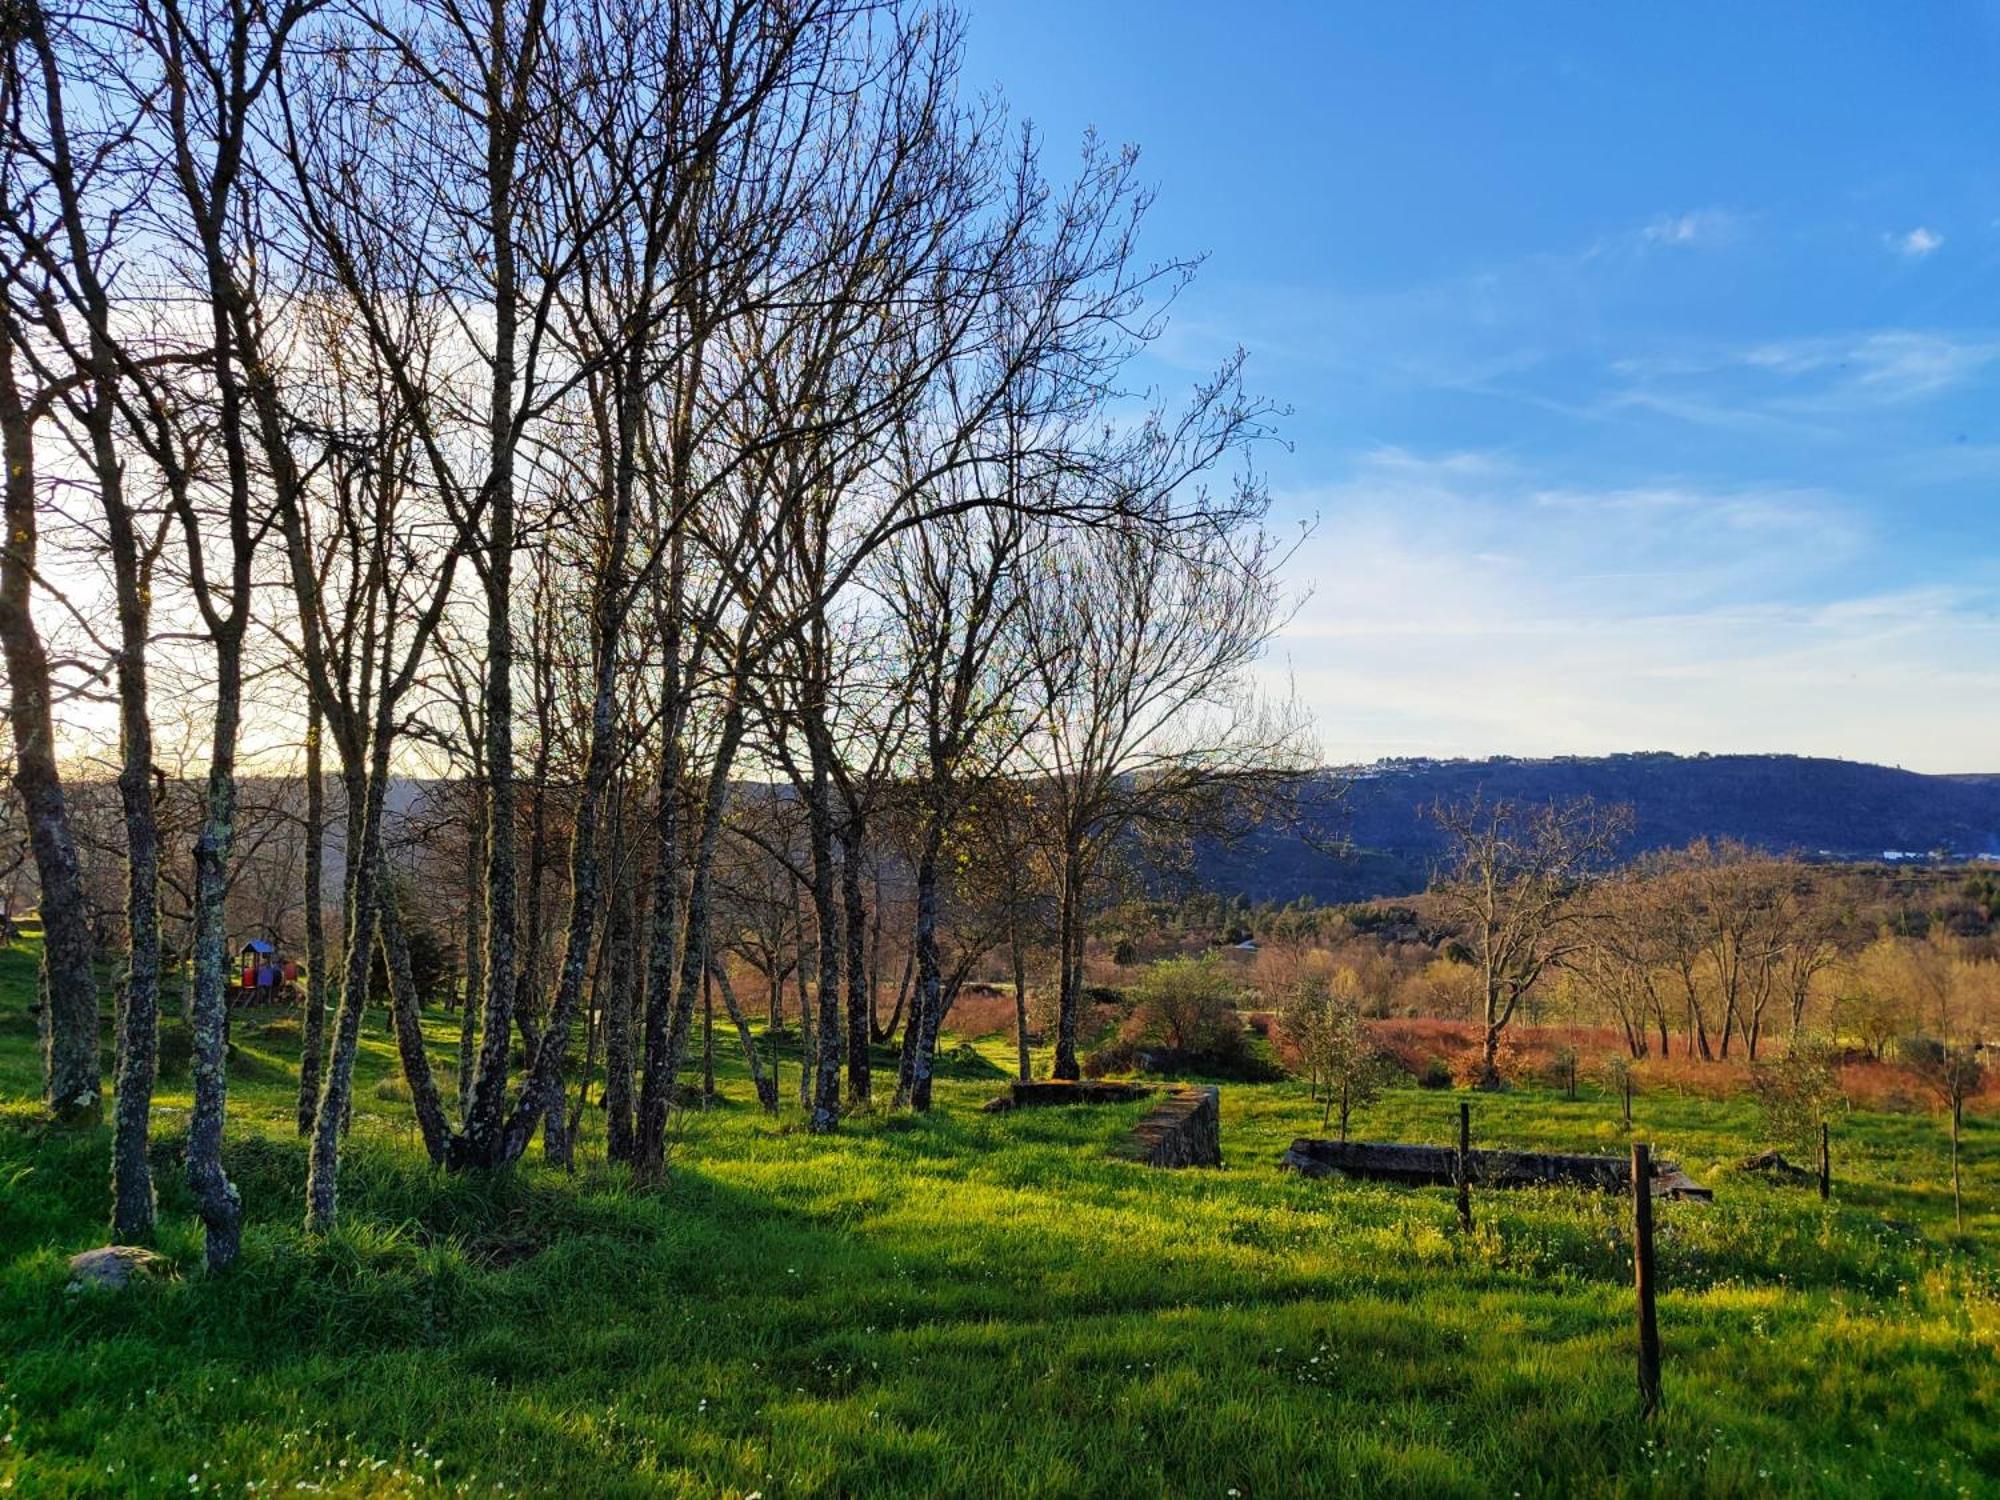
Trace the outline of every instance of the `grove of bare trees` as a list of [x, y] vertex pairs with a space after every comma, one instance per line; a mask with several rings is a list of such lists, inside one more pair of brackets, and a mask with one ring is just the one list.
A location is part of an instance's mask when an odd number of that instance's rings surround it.
[[[66, 1118], [98, 1109], [102, 964], [116, 973], [116, 1231], [135, 1240], [153, 1229], [146, 1149], [163, 996], [179, 982], [194, 1056], [186, 1173], [216, 1268], [235, 1256], [242, 1208], [227, 1168], [229, 978], [236, 944], [259, 933], [302, 935], [300, 1132], [309, 1142], [308, 1227], [334, 1226], [357, 1043], [379, 971], [422, 1144], [442, 1171], [486, 1171], [519, 1159], [539, 1134], [552, 1160], [573, 1160], [577, 1112], [602, 1107], [606, 1151], [644, 1177], [665, 1170], [683, 1066], [718, 993], [768, 1108], [778, 1101], [781, 1000], [797, 995], [800, 1086], [816, 1131], [878, 1095], [867, 1049], [902, 1032], [897, 1101], [926, 1108], [940, 1024], [977, 959], [1010, 950], [1027, 1063], [1026, 951], [1056, 952], [1057, 1072], [1071, 1075], [1087, 912], [1134, 840], [1179, 837], [1273, 796], [1308, 759], [1294, 718], [1257, 700], [1248, 673], [1282, 609], [1251, 455], [1274, 412], [1242, 389], [1240, 355], [1176, 402], [1134, 375], [1193, 263], [1141, 253], [1148, 198], [1134, 155], [1088, 139], [1066, 168], [961, 75], [961, 22], [949, 9], [891, 0], [416, 0], [286, 0], [251, 8], [218, 0], [23, 0], [0, 29], [0, 426], [7, 466], [0, 602], [13, 766], [40, 892], [47, 1103]], [[460, 1007], [457, 1077], [431, 1069], [419, 1007], [443, 998]], [[770, 1022], [760, 1055], [731, 963], [763, 974]], [[415, 958], [440, 953], [459, 971], [447, 994], [421, 994]]]

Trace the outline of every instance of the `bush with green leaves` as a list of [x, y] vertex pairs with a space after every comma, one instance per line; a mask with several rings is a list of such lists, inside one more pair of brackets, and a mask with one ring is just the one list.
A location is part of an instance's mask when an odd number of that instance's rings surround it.
[[1084, 1070], [1093, 1076], [1143, 1069], [1252, 1079], [1269, 1076], [1271, 1069], [1256, 1055], [1238, 1007], [1242, 994], [1233, 973], [1213, 955], [1164, 959], [1149, 965], [1128, 991], [1131, 1010], [1119, 1033], [1084, 1060]]
[[1327, 974], [1303, 975], [1287, 997], [1280, 1020], [1285, 1035], [1308, 1077], [1314, 1097], [1322, 1100], [1322, 1129], [1338, 1110], [1339, 1138], [1346, 1141], [1352, 1110], [1376, 1101], [1391, 1072], [1363, 1018], [1361, 987], [1352, 969], [1342, 968]]
[[1775, 1147], [1790, 1147], [1808, 1154], [1816, 1152], [1821, 1124], [1847, 1107], [1836, 1073], [1837, 1049], [1824, 1039], [1802, 1036], [1795, 1038], [1777, 1058], [1755, 1064], [1750, 1078], [1767, 1142]]

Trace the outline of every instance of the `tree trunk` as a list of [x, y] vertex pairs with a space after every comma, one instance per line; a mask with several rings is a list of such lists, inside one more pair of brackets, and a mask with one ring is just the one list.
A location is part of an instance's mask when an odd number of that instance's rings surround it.
[[815, 1075], [815, 1039], [817, 1032], [814, 1025], [808, 987], [809, 958], [802, 913], [795, 904], [794, 911], [794, 971], [799, 1009], [800, 1028], [800, 1069], [799, 1100], [801, 1108], [809, 1111], [812, 1107], [812, 1092]]
[[43, 1062], [44, 1101], [58, 1120], [88, 1122], [101, 1116], [101, 1070], [98, 1052], [98, 1002], [91, 968], [92, 942], [77, 852], [56, 758], [49, 658], [33, 620], [31, 600], [38, 545], [32, 420], [17, 389], [12, 337], [0, 331], [0, 456], [4, 456], [4, 549], [0, 549], [0, 635], [10, 691], [9, 713], [14, 745], [14, 784], [23, 804], [40, 887], [43, 930], [42, 979], [38, 1021]]
[[[907, 948], [894, 1005], [889, 1020], [882, 1030], [880, 1038], [884, 1043], [896, 1038], [898, 1027], [902, 1024], [905, 1010], [910, 998], [915, 970], [916, 951], [913, 940]], [[902, 1086], [902, 1079], [899, 1073], [899, 1090]]]
[[[504, 1130], [510, 1043], [515, 1024], [516, 946], [518, 903], [511, 731], [504, 726], [511, 715], [511, 690], [505, 686], [506, 671], [497, 660], [489, 663], [486, 750], [489, 807], [485, 827], [486, 858], [485, 949], [483, 959], [485, 994], [479, 1025], [479, 1043], [460, 1135], [455, 1137], [449, 1165], [459, 1169], [496, 1160], [500, 1133]], [[489, 649], [511, 660], [511, 646], [503, 623], [489, 632]]]
[[1489, 1004], [1487, 1018], [1482, 1033], [1481, 1057], [1478, 1081], [1479, 1087], [1487, 1089], [1497, 1088], [1501, 1081], [1497, 1061], [1497, 1052], [1503, 1026], [1495, 1020], [1493, 1007]]
[[466, 975], [463, 994], [457, 1060], [457, 1091], [461, 1128], [470, 1102], [477, 1051], [478, 1023], [484, 991], [484, 929], [481, 885], [477, 873], [484, 859], [485, 833], [488, 806], [483, 787], [474, 781], [475, 808], [468, 832], [466, 910]]
[[1018, 1076], [1021, 1082], [1031, 1081], [1030, 1031], [1027, 999], [1025, 954], [1016, 921], [1009, 920], [1010, 953], [1014, 985], [1017, 1032]]
[[362, 1016], [366, 1006], [378, 919], [378, 903], [386, 893], [378, 891], [379, 845], [382, 801], [386, 790], [386, 748], [378, 746], [373, 776], [352, 767], [344, 768], [343, 777], [351, 808], [359, 807], [359, 819], [350, 817], [349, 826], [357, 831], [346, 858], [346, 932], [342, 983], [334, 1021], [334, 1037], [314, 1124], [308, 1164], [306, 1230], [312, 1234], [330, 1233], [337, 1223], [337, 1185], [340, 1133], [351, 1108], [353, 1071]]
[[725, 969], [719, 961], [713, 965], [714, 978], [721, 991], [727, 1013], [736, 1030], [760, 1105], [768, 1114], [776, 1114], [778, 1109], [778, 1089], [775, 1075], [767, 1076], [762, 1065], [761, 1057], [735, 996]]
[[[114, 436], [116, 361], [101, 282], [86, 274], [82, 285], [90, 304], [92, 398], [83, 415], [105, 520], [119, 627], [119, 644], [115, 662], [119, 710], [121, 760], [118, 781], [126, 844], [128, 950], [118, 1017], [112, 1181], [114, 1237], [125, 1242], [149, 1241], [155, 1229], [156, 1199], [148, 1157], [151, 1100], [156, 1082], [161, 959], [158, 901], [160, 838], [155, 791], [147, 661], [151, 615], [150, 573], [125, 497], [122, 462]], [[72, 244], [79, 242], [78, 226], [72, 224]]]
[[532, 796], [526, 888], [522, 898], [522, 935], [515, 990], [516, 1026], [522, 1041], [524, 1057], [531, 1068], [540, 1044], [543, 1018], [540, 991], [543, 937], [543, 895], [548, 863], [546, 793], [550, 738], [545, 731], [540, 740], [528, 782]]
[[1060, 891], [1059, 924], [1060, 977], [1059, 982], [1057, 1031], [1052, 1076], [1060, 1080], [1075, 1080], [1081, 1077], [1076, 1048], [1081, 999], [1079, 980], [1081, 945], [1081, 906], [1078, 875], [1079, 853], [1072, 847], [1064, 860]]
[[905, 1033], [899, 1081], [899, 1101], [922, 1113], [930, 1107], [931, 1079], [934, 1068], [934, 1042], [943, 1001], [941, 965], [938, 946], [939, 898], [939, 862], [943, 830], [941, 821], [933, 815], [926, 830], [915, 873], [916, 918], [913, 939], [916, 968], [916, 983]]
[[1963, 1109], [1963, 1096], [1952, 1098], [1950, 1110], [1951, 1148], [1951, 1174], [1954, 1208], [1955, 1229], [1963, 1231], [1960, 1149]]
[[871, 1043], [887, 1040], [878, 1023], [878, 1013], [881, 973], [881, 938], [883, 923], [883, 905], [881, 872], [878, 864], [873, 877], [873, 900], [870, 907], [866, 983], [867, 1025]]
[[325, 813], [322, 755], [324, 719], [317, 695], [310, 693], [306, 746], [307, 808], [306, 812], [304, 889], [306, 941], [306, 982], [301, 1031], [300, 1074], [297, 1117], [299, 1135], [309, 1138], [317, 1106], [325, 1044], [326, 989], [323, 874]]
[[770, 1070], [774, 1097], [780, 1090], [781, 1078], [781, 1052], [778, 1041], [778, 1033], [781, 1027], [782, 989], [783, 979], [782, 972], [774, 956], [768, 997], [769, 1013], [767, 1028], [767, 1040], [771, 1047]]
[[923, 1008], [919, 1030], [919, 1039], [910, 1103], [915, 1111], [923, 1113], [931, 1108], [937, 1046], [943, 1020], [956, 997], [960, 975], [948, 986], [940, 982], [937, 993]]
[[486, 648], [482, 701], [484, 739], [482, 760], [488, 791], [486, 830], [485, 992], [477, 1061], [462, 1131], [452, 1142], [452, 1164], [493, 1162], [505, 1123], [510, 1041], [515, 1022], [518, 899], [513, 729], [512, 583], [515, 545], [515, 426], [519, 277], [515, 240], [515, 152], [522, 123], [504, 95], [507, 70], [517, 63], [504, 55], [508, 47], [502, 13], [496, 6], [488, 70], [487, 155], [483, 229], [491, 244], [494, 328], [487, 411], [488, 521], [483, 560]]
[[813, 766], [807, 793], [807, 817], [811, 867], [811, 896], [818, 928], [816, 975], [817, 1024], [815, 1089], [808, 1129], [815, 1133], [828, 1133], [838, 1127], [841, 1103], [841, 1054], [843, 1037], [840, 974], [841, 957], [833, 862], [833, 835], [830, 805], [830, 747], [823, 744], [823, 736], [814, 732], [810, 746]]
[[407, 936], [385, 860], [378, 849], [377, 887], [379, 940], [391, 986], [392, 1013], [404, 1078], [411, 1091], [413, 1106], [428, 1156], [434, 1165], [442, 1165], [450, 1133], [449, 1123], [429, 1063], [421, 1026], [421, 996], [417, 994]]
[[688, 1049], [695, 1009], [710, 962], [712, 875], [729, 798], [729, 780], [745, 720], [740, 708], [733, 704], [725, 716], [703, 792], [700, 823], [688, 885], [686, 925], [681, 955], [680, 985], [669, 1034], [669, 1079], [676, 1079]]
[[603, 1101], [606, 1117], [606, 1155], [611, 1161], [630, 1162], [633, 1150], [632, 1041], [632, 1015], [638, 936], [636, 883], [640, 873], [635, 869], [618, 882], [609, 919], [610, 972], [603, 1024], [605, 1072]]
[[[598, 888], [602, 854], [598, 846], [601, 812], [612, 769], [615, 697], [615, 627], [600, 621], [597, 648], [599, 654], [584, 782], [576, 810], [570, 857], [570, 911], [556, 995], [538, 1046], [531, 1055], [528, 1080], [499, 1140], [499, 1153], [492, 1165], [501, 1165], [519, 1159], [543, 1116], [561, 1110], [563, 1075], [575, 1013], [580, 1004], [599, 904]], [[562, 1154], [560, 1116], [554, 1120], [554, 1150], [559, 1161]]]
[[847, 1018], [847, 1074], [850, 1097], [857, 1106], [869, 1102], [872, 1090], [870, 1055], [871, 1001], [866, 963], [866, 910], [862, 892], [860, 868], [864, 843], [863, 824], [857, 819], [851, 823], [841, 851], [842, 893], [846, 956]]
[[712, 966], [704, 974], [702, 994], [703, 1020], [703, 1103], [705, 1108], [716, 1099], [714, 1064], [714, 1018]]
[[150, 1240], [155, 1228], [156, 1199], [148, 1157], [151, 1105], [157, 1070], [160, 941], [158, 911], [159, 836], [151, 776], [152, 749], [142, 665], [138, 682], [131, 688], [121, 682], [124, 754], [119, 779], [126, 834], [128, 950], [120, 1023], [112, 1170], [114, 1238], [126, 1242]]
[[664, 726], [653, 823], [656, 864], [644, 989], [640, 1081], [632, 1163], [644, 1175], [658, 1174], [664, 1167], [664, 1139], [676, 1082], [668, 1064], [676, 990], [681, 854], [680, 807], [681, 760], [673, 724]]
[[241, 699], [241, 639], [234, 629], [222, 632], [217, 641], [217, 686], [205, 822], [194, 848], [193, 1098], [186, 1161], [186, 1181], [205, 1229], [206, 1263], [212, 1271], [232, 1265], [240, 1247], [241, 1196], [222, 1168], [221, 1148], [226, 1116], [226, 1062], [227, 1030], [225, 964], [227, 871], [234, 844], [237, 792], [234, 769]]

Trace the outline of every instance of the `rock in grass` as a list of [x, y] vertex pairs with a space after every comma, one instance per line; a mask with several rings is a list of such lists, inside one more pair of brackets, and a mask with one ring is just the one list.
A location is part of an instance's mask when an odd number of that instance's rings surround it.
[[69, 1261], [72, 1278], [66, 1289], [73, 1293], [90, 1286], [121, 1290], [136, 1278], [144, 1279], [164, 1274], [167, 1264], [165, 1258], [144, 1247], [127, 1245], [108, 1245], [77, 1253]]

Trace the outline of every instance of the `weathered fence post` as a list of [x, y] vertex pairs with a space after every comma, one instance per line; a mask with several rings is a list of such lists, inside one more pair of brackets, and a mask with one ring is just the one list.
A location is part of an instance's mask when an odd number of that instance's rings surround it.
[[1823, 1202], [1830, 1199], [1831, 1176], [1830, 1161], [1830, 1135], [1828, 1123], [1822, 1120], [1820, 1131], [1819, 1154], [1819, 1195]]
[[1650, 1418], [1657, 1413], [1661, 1403], [1660, 1355], [1655, 1300], [1656, 1275], [1653, 1238], [1650, 1147], [1644, 1143], [1632, 1144], [1632, 1181], [1634, 1228], [1634, 1266], [1638, 1338], [1637, 1371], [1642, 1415]]
[[1457, 1211], [1461, 1230], [1469, 1233], [1472, 1227], [1470, 1196], [1470, 1102], [1461, 1101], [1459, 1107], [1459, 1134], [1456, 1164]]
[[1623, 1105], [1624, 1127], [1629, 1131], [1632, 1126], [1632, 1080], [1629, 1069], [1623, 1075]]

